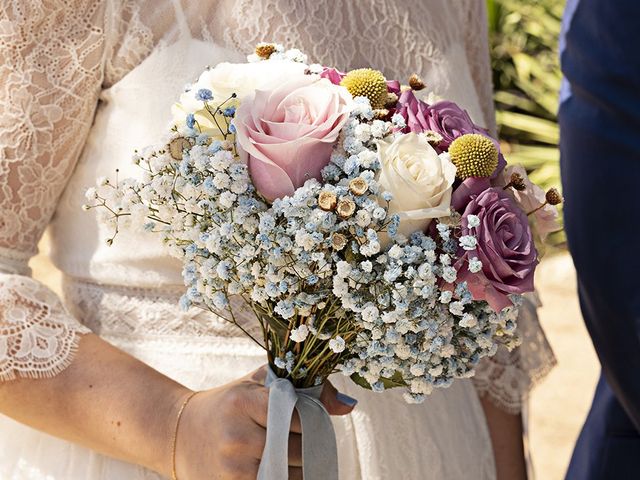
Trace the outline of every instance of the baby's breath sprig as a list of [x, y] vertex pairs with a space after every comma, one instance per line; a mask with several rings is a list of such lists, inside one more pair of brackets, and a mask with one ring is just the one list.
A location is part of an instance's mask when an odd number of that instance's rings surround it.
[[[204, 108], [209, 114], [211, 118], [223, 139], [227, 140], [229, 136], [235, 134], [235, 129], [229, 119], [234, 117], [235, 111], [235, 106], [229, 106], [229, 103], [237, 97], [236, 93], [232, 93], [231, 96], [224, 100], [222, 103], [212, 106], [211, 101], [206, 99], [204, 102]], [[197, 121], [194, 121], [201, 133], [202, 131]], [[224, 123], [224, 129], [218, 120], [221, 119]]]

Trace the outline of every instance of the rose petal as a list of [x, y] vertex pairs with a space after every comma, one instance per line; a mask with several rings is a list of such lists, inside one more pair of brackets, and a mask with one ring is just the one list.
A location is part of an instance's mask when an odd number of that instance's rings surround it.
[[294, 186], [302, 186], [308, 179], [312, 178], [321, 179], [320, 171], [326, 166], [333, 147], [330, 143], [319, 142], [315, 139], [302, 138], [297, 141], [268, 145], [260, 145], [259, 149], [266, 158], [276, 158], [281, 159], [280, 168], [286, 172]]
[[249, 156], [248, 163], [251, 178], [256, 190], [262, 194], [267, 200], [271, 202], [276, 199], [289, 195], [290, 197], [295, 191], [294, 186], [286, 172], [275, 164], [275, 163], [258, 158]]
[[476, 178], [472, 177], [465, 180], [453, 191], [452, 200], [452, 207], [458, 211], [463, 211], [470, 201], [472, 196], [477, 195], [488, 189], [490, 186], [489, 180], [485, 178]]

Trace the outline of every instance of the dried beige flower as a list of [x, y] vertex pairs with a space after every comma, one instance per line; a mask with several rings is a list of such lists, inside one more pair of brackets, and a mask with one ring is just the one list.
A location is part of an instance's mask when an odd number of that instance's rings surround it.
[[337, 213], [340, 218], [345, 219], [351, 217], [354, 213], [356, 209], [356, 205], [354, 201], [349, 198], [343, 197], [338, 201], [337, 206]]
[[345, 235], [338, 233], [334, 233], [331, 238], [332, 246], [332, 248], [338, 251], [343, 249], [346, 245], [347, 243], [347, 239]]
[[359, 196], [365, 194], [368, 188], [368, 184], [364, 178], [360, 177], [356, 177], [350, 181], [349, 186], [350, 191], [355, 195]]
[[318, 197], [318, 204], [321, 209], [327, 211], [331, 211], [335, 209], [337, 204], [337, 199], [336, 195], [332, 192], [326, 191], [321, 191]]
[[409, 86], [410, 86], [412, 90], [417, 91], [421, 90], [425, 88], [425, 85], [421, 78], [415, 73], [410, 76], [409, 81]]
[[178, 137], [174, 139], [169, 143], [169, 152], [172, 158], [176, 160], [181, 160], [183, 157], [183, 152], [186, 148], [187, 150], [191, 148], [191, 144], [186, 138], [182, 137]]

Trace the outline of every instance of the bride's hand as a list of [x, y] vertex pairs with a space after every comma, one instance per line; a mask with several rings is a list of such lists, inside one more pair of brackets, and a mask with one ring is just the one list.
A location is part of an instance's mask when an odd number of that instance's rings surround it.
[[[262, 368], [237, 381], [195, 395], [185, 409], [179, 426], [176, 454], [176, 467], [178, 480], [231, 479], [255, 479], [265, 443], [266, 436], [267, 410], [269, 391], [264, 385], [265, 369]], [[294, 410], [289, 441], [289, 479], [302, 479], [301, 440], [301, 429], [299, 417]], [[339, 394], [331, 384], [327, 383], [320, 398], [330, 415], [344, 415], [350, 413], [356, 402]]]

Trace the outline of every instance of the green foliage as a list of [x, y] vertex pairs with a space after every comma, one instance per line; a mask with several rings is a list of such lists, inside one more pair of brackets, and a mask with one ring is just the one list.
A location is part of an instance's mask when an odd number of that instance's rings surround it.
[[[530, 173], [531, 179], [545, 188], [560, 186], [558, 141], [559, 131], [556, 115], [558, 106], [558, 95], [562, 77], [559, 65], [557, 47], [565, 1], [555, 0], [487, 0], [495, 101], [497, 112], [497, 121], [503, 148], [510, 162], [523, 164]], [[564, 233], [552, 235], [551, 244], [560, 245], [564, 243]]]
[[[396, 371], [392, 377], [388, 378], [384, 377], [380, 377], [380, 380], [383, 385], [385, 389], [388, 389], [400, 387], [406, 387], [408, 386], [402, 377], [401, 373]], [[366, 389], [371, 390], [371, 386], [368, 381], [357, 373], [353, 373], [350, 377], [356, 384]]]

